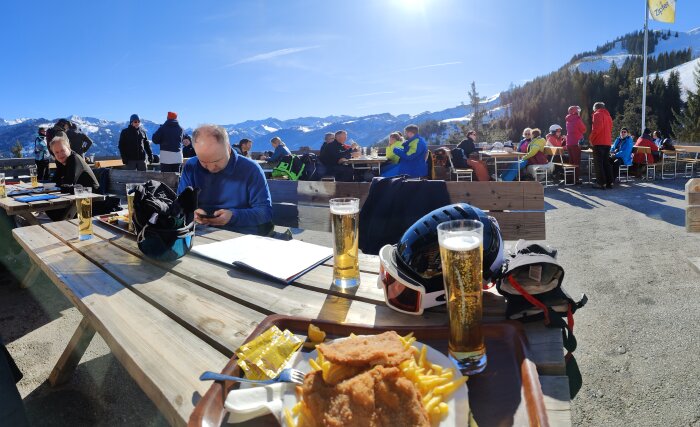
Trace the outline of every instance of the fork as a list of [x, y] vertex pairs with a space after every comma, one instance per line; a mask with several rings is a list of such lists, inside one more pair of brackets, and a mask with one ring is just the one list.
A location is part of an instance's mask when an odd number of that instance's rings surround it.
[[231, 376], [209, 371], [204, 372], [199, 379], [202, 381], [210, 380], [219, 381], [233, 381], [250, 383], [255, 384], [271, 384], [281, 382], [287, 382], [299, 384], [303, 384], [305, 375], [303, 372], [292, 368], [287, 368], [282, 370], [280, 374], [275, 378], [268, 380], [253, 380], [245, 378]]

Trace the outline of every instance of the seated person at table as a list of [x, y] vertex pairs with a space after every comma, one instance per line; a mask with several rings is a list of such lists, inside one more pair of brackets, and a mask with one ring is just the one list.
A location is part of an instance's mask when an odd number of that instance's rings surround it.
[[544, 148], [546, 143], [545, 139], [541, 137], [541, 131], [537, 128], [531, 130], [532, 139], [528, 145], [527, 153], [521, 160], [527, 160], [527, 172], [531, 175], [533, 179], [537, 180], [536, 171], [539, 170], [546, 170], [549, 175], [554, 171], [554, 163], [548, 161], [544, 153]]
[[469, 130], [467, 133], [467, 138], [461, 141], [456, 147], [459, 148], [463, 151], [465, 158], [469, 158], [472, 153], [477, 152], [476, 146], [476, 142], [477, 134], [475, 130]]
[[[55, 184], [65, 191], [77, 184], [81, 185], [86, 188], [92, 188], [93, 193], [96, 193], [100, 186], [93, 172], [86, 162], [83, 157], [71, 150], [68, 136], [63, 132], [60, 131], [55, 133], [53, 138], [49, 144], [49, 149], [56, 160], [56, 169], [54, 177]], [[53, 220], [63, 220], [69, 208], [64, 209], [56, 209], [46, 211], [47, 216]], [[93, 206], [93, 214], [105, 213], [97, 206]]]
[[269, 162], [277, 162], [281, 161], [283, 157], [287, 155], [291, 155], [291, 151], [287, 147], [285, 143], [278, 137], [273, 137], [270, 142], [274, 149], [273, 155], [269, 157], [265, 156], [261, 156], [261, 160], [266, 160]]
[[404, 141], [402, 133], [398, 131], [396, 132], [392, 132], [389, 136], [389, 144], [386, 149], [386, 157], [387, 161], [382, 165], [382, 170], [381, 177], [388, 177], [395, 176], [398, 171], [398, 164], [400, 160], [398, 156], [394, 152], [395, 149], [401, 147]]
[[195, 212], [195, 221], [201, 224], [224, 228], [236, 232], [261, 235], [268, 235], [273, 230], [271, 197], [265, 176], [260, 166], [251, 159], [238, 155], [230, 146], [228, 134], [224, 128], [214, 125], [202, 125], [193, 132], [193, 142], [197, 156], [190, 159], [185, 163], [178, 187], [178, 195], [188, 186], [200, 189], [198, 200], [199, 207]]
[[658, 146], [653, 141], [650, 129], [645, 128], [642, 135], [637, 140], [634, 147], [648, 147], [651, 151], [651, 153], [644, 153], [636, 152], [633, 156], [633, 167], [635, 176], [640, 177], [647, 164], [653, 164], [659, 160], [659, 155]]
[[[501, 181], [513, 181], [518, 175], [518, 171], [523, 169], [528, 165], [528, 161], [522, 157], [518, 162], [510, 165], [509, 169], [504, 172], [501, 177]], [[531, 135], [532, 129], [528, 127], [523, 130], [522, 138], [517, 145], [516, 151], [522, 153], [527, 153], [529, 145], [532, 139]]]
[[562, 127], [557, 124], [552, 124], [549, 129], [549, 133], [546, 138], [547, 146], [557, 147], [561, 147], [565, 145], [566, 141], [566, 136], [562, 136]]
[[252, 140], [246, 138], [242, 138], [238, 144], [233, 145], [233, 149], [240, 155], [244, 157], [251, 158]]
[[349, 147], [345, 143], [347, 140], [347, 132], [343, 130], [335, 132], [335, 139], [329, 143], [326, 143], [322, 146], [319, 157], [320, 162], [324, 165], [327, 175], [335, 176], [335, 180], [349, 182], [353, 181], [353, 169], [347, 162], [349, 158], [359, 156], [359, 151], [356, 143]]
[[610, 154], [611, 154], [610, 159], [613, 169], [613, 179], [617, 179], [619, 175], [619, 169], [621, 165], [632, 166], [632, 159], [633, 141], [626, 127], [620, 129], [620, 135], [615, 140], [612, 146]]
[[416, 178], [428, 176], [428, 166], [427, 162], [428, 156], [428, 150], [427, 145], [423, 137], [419, 135], [419, 127], [415, 125], [410, 125], [405, 128], [404, 133], [406, 137], [405, 141], [398, 147], [393, 150], [394, 154], [399, 157], [399, 159], [397, 175], [405, 175]]

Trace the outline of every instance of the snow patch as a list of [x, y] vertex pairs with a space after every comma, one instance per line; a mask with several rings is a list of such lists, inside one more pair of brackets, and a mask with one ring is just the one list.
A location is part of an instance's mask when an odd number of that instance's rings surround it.
[[268, 132], [277, 132], [279, 129], [263, 124], [262, 127], [264, 129]]
[[[696, 93], [698, 89], [694, 76], [694, 72], [700, 63], [700, 58], [690, 61], [662, 72], [657, 75], [667, 82], [670, 75], [674, 71], [679, 73], [680, 81], [680, 85], [683, 90], [681, 92], [681, 97], [683, 101], [687, 101], [687, 93], [689, 92]], [[649, 81], [654, 80], [657, 74], [650, 74], [648, 77]], [[641, 83], [641, 77], [636, 80]]]

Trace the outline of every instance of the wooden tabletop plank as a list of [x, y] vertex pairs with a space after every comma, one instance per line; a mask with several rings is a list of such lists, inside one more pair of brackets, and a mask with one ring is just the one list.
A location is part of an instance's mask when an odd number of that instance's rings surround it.
[[444, 324], [446, 320], [444, 315], [430, 314], [423, 316], [413, 316], [399, 313], [383, 305], [378, 305], [334, 295], [330, 295], [293, 285], [285, 285], [248, 272], [209, 261], [194, 255], [189, 255], [174, 263], [164, 263], [148, 259], [143, 256], [132, 238], [116, 234], [95, 223], [95, 234], [108, 239], [112, 243], [168, 271], [258, 311], [268, 314], [275, 313], [312, 318], [318, 318], [345, 323], [357, 323], [373, 325], [405, 325]]
[[79, 253], [92, 261], [125, 286], [131, 289], [224, 354], [231, 356], [235, 350], [266, 315], [212, 292], [176, 275], [172, 274], [125, 251], [97, 236], [91, 240], [79, 241], [75, 239], [77, 226], [71, 222], [63, 221], [43, 225], [44, 227], [62, 241], [71, 246]]
[[211, 385], [198, 380], [198, 375], [205, 370], [221, 370], [229, 359], [178, 324], [134, 293], [124, 287], [94, 264], [73, 250], [40, 226], [32, 226], [13, 230], [13, 235], [34, 261], [78, 308], [107, 343], [112, 352], [172, 425], [185, 425], [196, 403]]
[[540, 375], [539, 379], [544, 397], [545, 408], [546, 408], [550, 426], [565, 427], [571, 426], [571, 413], [570, 394], [568, 377], [564, 376], [552, 376]]

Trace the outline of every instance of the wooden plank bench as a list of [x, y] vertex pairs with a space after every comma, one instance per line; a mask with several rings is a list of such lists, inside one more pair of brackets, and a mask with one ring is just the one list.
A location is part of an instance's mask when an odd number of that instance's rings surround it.
[[[573, 164], [565, 163], [563, 159], [563, 154], [565, 150], [565, 147], [560, 147], [546, 146], [544, 149], [544, 154], [551, 157], [551, 161], [553, 162], [555, 166], [558, 166], [562, 168], [564, 173], [564, 185], [567, 186], [575, 185], [576, 181], [575, 171], [578, 166]], [[560, 161], [556, 161], [556, 157], [558, 157]]]
[[125, 166], [121, 159], [115, 159], [113, 160], [101, 160], [95, 161], [94, 166], [96, 168], [117, 168]]
[[[445, 182], [453, 203], [466, 202], [488, 212], [498, 220], [505, 240], [525, 239], [534, 240], [542, 240], [546, 238], [543, 188], [538, 182]], [[339, 197], [358, 197], [362, 206], [368, 194], [370, 183], [354, 183], [315, 181], [268, 181], [273, 203], [273, 222], [278, 225], [301, 228], [307, 230], [330, 231], [329, 199]]]
[[121, 197], [126, 195], [126, 189], [125, 185], [128, 183], [143, 183], [149, 180], [155, 180], [166, 184], [176, 192], [179, 181], [179, 174], [175, 172], [143, 171], [116, 169], [109, 169], [108, 174], [108, 180], [107, 193]]

